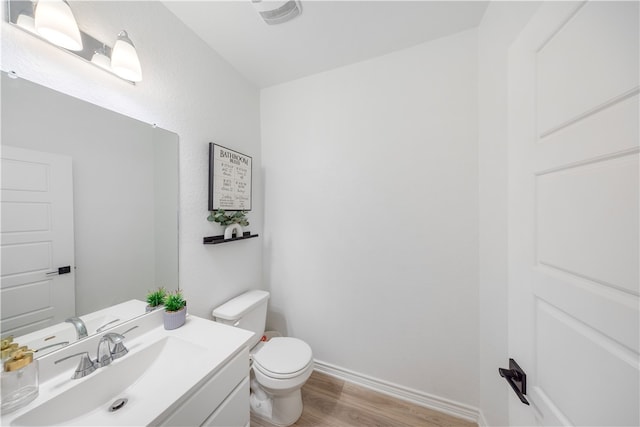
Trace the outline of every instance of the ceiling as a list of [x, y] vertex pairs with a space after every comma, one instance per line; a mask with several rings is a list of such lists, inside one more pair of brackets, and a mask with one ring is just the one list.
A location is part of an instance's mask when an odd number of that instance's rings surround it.
[[222, 1], [163, 1], [166, 7], [250, 81], [262, 88], [371, 58], [478, 26], [489, 1], [336, 1], [302, 0], [302, 14], [291, 21], [278, 25], [268, 25], [262, 21], [250, 0]]

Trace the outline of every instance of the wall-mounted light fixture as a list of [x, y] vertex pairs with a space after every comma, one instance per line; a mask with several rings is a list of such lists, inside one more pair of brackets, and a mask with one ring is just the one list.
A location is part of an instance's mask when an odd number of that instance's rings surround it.
[[18, 27], [61, 48], [66, 51], [91, 63], [129, 82], [138, 82], [142, 80], [141, 65], [134, 45], [126, 31], [122, 30], [117, 36], [113, 48], [79, 29], [71, 8], [67, 0], [6, 0], [8, 21]]
[[136, 82], [141, 80], [141, 67], [134, 44], [128, 36], [127, 32], [122, 30], [119, 34], [112, 50], [111, 59], [111, 68], [116, 74], [128, 80]]

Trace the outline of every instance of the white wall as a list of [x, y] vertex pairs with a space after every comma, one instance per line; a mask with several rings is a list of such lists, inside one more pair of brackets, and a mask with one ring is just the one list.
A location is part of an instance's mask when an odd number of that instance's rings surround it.
[[508, 425], [508, 395], [511, 391], [504, 380], [497, 374], [497, 367], [508, 367], [507, 327], [507, 299], [508, 295], [507, 268], [507, 173], [508, 169], [507, 116], [507, 59], [508, 47], [539, 6], [538, 2], [491, 2], [478, 29], [478, 165], [479, 199], [479, 319], [479, 405], [482, 410], [487, 425]]
[[11, 26], [3, 20], [1, 66], [3, 71], [14, 70], [19, 76], [104, 107], [175, 132], [180, 136], [180, 283], [188, 300], [190, 312], [208, 318], [213, 307], [248, 288], [259, 286], [262, 276], [262, 250], [260, 238], [225, 245], [206, 246], [201, 243], [204, 236], [221, 234], [221, 226], [207, 222], [208, 142], [217, 142], [253, 157], [254, 167], [253, 212], [249, 215], [251, 231], [262, 233], [262, 187], [260, 169], [259, 92], [158, 2], [77, 2], [71, 2], [81, 27], [103, 41], [114, 40], [119, 30], [126, 29], [137, 47], [143, 69], [143, 81], [134, 86], [115, 77]]
[[317, 359], [385, 381], [466, 404], [477, 405], [478, 321], [477, 290], [477, 152], [476, 147], [477, 41], [475, 29], [398, 52], [263, 90], [261, 94], [261, 113], [265, 191], [265, 281], [272, 293], [269, 326], [309, 342]]

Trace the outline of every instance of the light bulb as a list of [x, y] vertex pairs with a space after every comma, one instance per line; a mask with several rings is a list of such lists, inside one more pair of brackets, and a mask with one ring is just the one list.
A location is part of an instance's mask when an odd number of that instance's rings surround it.
[[127, 32], [123, 30], [118, 35], [118, 37], [113, 47], [111, 57], [111, 68], [113, 72], [122, 78], [130, 81], [137, 82], [142, 81], [141, 67], [136, 50], [132, 42], [129, 38]]
[[68, 3], [64, 0], [39, 0], [36, 6], [35, 13], [35, 28], [37, 33], [52, 43], [72, 51], [78, 51], [82, 50], [82, 41], [79, 29], [76, 21]]
[[91, 62], [107, 70], [111, 71], [110, 60], [106, 53], [105, 47], [104, 46], [94, 51]]

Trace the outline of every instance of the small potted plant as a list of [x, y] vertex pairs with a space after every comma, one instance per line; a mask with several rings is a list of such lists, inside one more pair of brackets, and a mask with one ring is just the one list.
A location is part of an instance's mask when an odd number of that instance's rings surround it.
[[216, 222], [225, 227], [224, 235], [224, 239], [228, 239], [232, 238], [235, 232], [236, 237], [243, 237], [243, 231], [242, 227], [245, 227], [249, 225], [249, 221], [246, 217], [246, 211], [236, 211], [231, 214], [226, 213], [222, 208], [215, 211], [212, 211], [207, 219], [212, 222]]
[[164, 316], [164, 328], [167, 330], [172, 330], [180, 327], [186, 322], [186, 303], [180, 290], [176, 290], [176, 291], [169, 293], [166, 297], [164, 304], [165, 309]]
[[152, 311], [158, 308], [164, 304], [167, 293], [164, 287], [159, 287], [157, 290], [151, 291], [147, 294], [146, 301], [148, 305], [146, 307], [146, 312]]

